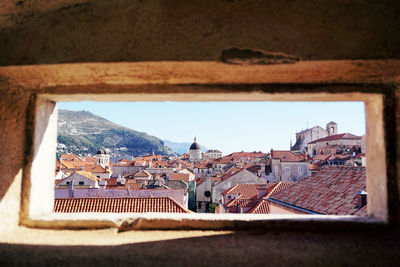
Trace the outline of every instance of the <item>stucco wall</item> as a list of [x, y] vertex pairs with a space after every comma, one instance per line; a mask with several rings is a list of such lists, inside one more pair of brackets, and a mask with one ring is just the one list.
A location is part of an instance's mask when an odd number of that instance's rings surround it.
[[[282, 181], [292, 181], [292, 179], [296, 179], [294, 180], [297, 181], [310, 175], [311, 175], [309, 168], [309, 162], [281, 162], [281, 167], [280, 165], [282, 175], [281, 176]], [[303, 172], [299, 174], [299, 168], [298, 170], [299, 165], [303, 167]], [[286, 167], [289, 167], [290, 172], [286, 174]]]
[[[27, 64], [78, 62], [147, 61], [171, 60], [176, 61], [218, 61], [224, 48], [238, 47], [292, 54], [304, 59], [384, 59], [400, 57], [399, 1], [318, 1], [198, 1], [125, 1], [43, 0], [17, 1], [7, 0], [0, 4], [0, 64], [4, 66]], [[65, 230], [61, 231], [33, 229], [18, 226], [21, 200], [21, 185], [28, 186], [22, 176], [31, 152], [29, 131], [35, 92], [77, 92], [73, 85], [75, 81], [68, 69], [61, 66], [56, 73], [45, 69], [33, 75], [29, 66], [18, 75], [7, 77], [8, 70], [2, 69], [0, 80], [0, 166], [2, 170], [0, 192], [0, 265], [106, 265], [125, 264], [186, 266], [191, 265], [291, 265], [365, 265], [371, 263], [378, 265], [395, 266], [400, 260], [398, 232], [400, 182], [399, 184], [400, 152], [398, 138], [400, 119], [400, 94], [397, 88], [399, 66], [392, 59], [382, 62], [358, 61], [336, 65], [334, 71], [325, 68], [327, 62], [315, 62], [308, 67], [309, 72], [297, 72], [297, 66], [288, 72], [271, 69], [269, 82], [277, 89], [275, 82], [317, 81], [330, 81], [339, 85], [351, 81], [350, 85], [331, 88], [332, 92], [352, 92], [352, 84], [362, 81], [387, 84], [365, 88], [365, 92], [387, 92], [384, 112], [386, 129], [391, 129], [396, 133], [385, 137], [388, 154], [388, 172], [390, 223], [388, 227], [348, 232], [343, 228], [322, 232], [324, 227], [308, 227], [296, 232], [294, 227], [279, 231], [266, 231], [259, 233], [236, 231], [141, 231], [117, 233], [115, 229], [79, 231]], [[220, 65], [207, 65], [209, 82], [233, 80], [245, 82], [245, 68], [232, 75], [232, 69], [226, 69], [226, 75], [215, 74], [216, 70], [225, 69]], [[105, 92], [103, 78], [98, 77], [85, 92]], [[169, 71], [180, 69], [191, 75], [192, 81], [198, 81], [192, 67], [181, 67], [171, 64], [164, 67]], [[69, 85], [68, 89], [56, 88], [49, 82], [42, 82], [58, 75], [62, 77], [64, 86]], [[142, 78], [149, 76], [160, 79], [159, 73], [148, 72], [146, 63], [137, 68]], [[288, 92], [301, 92], [304, 88], [289, 85], [282, 90]], [[87, 72], [82, 72], [86, 80], [90, 80], [89, 68], [97, 71], [94, 65], [83, 67]], [[265, 75], [262, 71], [247, 82], [263, 81]], [[161, 88], [148, 86], [147, 91], [156, 92]], [[32, 87], [24, 87], [27, 78]], [[340, 65], [352, 70], [346, 73]], [[241, 90], [233, 86], [228, 91]], [[177, 93], [186, 89], [178, 86]], [[120, 87], [113, 92], [124, 92]]]
[[219, 201], [222, 197], [221, 193], [229, 188], [234, 186], [234, 185], [243, 183], [250, 184], [262, 184], [266, 183], [266, 180], [255, 175], [246, 170], [243, 170], [234, 175], [227, 179], [213, 186], [212, 191], [212, 201], [215, 202], [219, 202]]
[[77, 174], [78, 173], [74, 173], [68, 177], [64, 180], [59, 183], [58, 186], [62, 186], [63, 187], [68, 186], [72, 181], [73, 186], [77, 186], [81, 185], [78, 183], [82, 182], [85, 183], [82, 185], [86, 186], [89, 186], [89, 188], [98, 188], [99, 186], [98, 180], [93, 180], [81, 175]]

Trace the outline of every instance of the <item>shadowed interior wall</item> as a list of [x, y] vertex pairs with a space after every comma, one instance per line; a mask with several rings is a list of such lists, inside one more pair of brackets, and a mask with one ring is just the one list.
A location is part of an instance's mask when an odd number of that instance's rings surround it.
[[136, 1], [93, 1], [61, 0], [51, 1], [43, 0], [19, 1], [13, 0], [0, 5], [0, 65], [75, 62], [149, 61], [164, 60], [218, 60], [223, 49], [235, 47], [293, 54], [303, 59], [350, 59], [399, 58], [400, 37], [398, 31], [399, 25], [400, 1], [351, 0], [329, 1], [310, 0], [264, 1], [260, 0], [248, 1], [243, 0], [197, 1], [162, 0]]
[[[264, 1], [180, 1], [176, 0], [132, 1], [36, 0], [5, 0], [0, 3], [0, 65], [4, 66], [72, 62], [163, 61], [219, 61], [222, 50], [234, 47], [296, 55], [303, 60], [352, 59], [390, 59], [398, 59], [400, 55], [400, 1], [351, 0], [329, 1], [310, 0]], [[60, 235], [54, 230], [35, 230], [34, 234], [25, 229], [21, 230], [28, 241], [22, 244], [0, 243], [0, 265], [25, 264], [99, 265], [132, 264], [150, 265], [167, 263], [174, 266], [201, 265], [258, 265], [270, 263], [276, 265], [310, 264], [321, 265], [398, 265], [400, 243], [398, 225], [391, 225], [387, 230], [380, 232], [359, 233], [311, 232], [306, 233], [292, 232], [249, 233], [239, 231], [220, 236], [198, 237], [205, 233], [198, 231], [139, 232], [131, 235], [138, 238], [124, 241], [125, 245], [111, 246], [76, 245], [81, 238], [83, 243], [99, 239], [105, 233], [100, 231], [71, 231]], [[4, 77], [0, 77], [0, 165], [2, 172], [0, 179], [0, 233], [12, 232], [18, 226], [19, 200], [11, 193], [21, 187], [21, 174], [29, 148], [26, 128], [33, 111], [29, 107], [33, 91], [28, 88], [12, 87]], [[399, 182], [400, 154], [399, 143], [396, 137], [387, 137], [390, 142], [387, 148], [393, 150], [396, 156], [389, 161], [393, 164], [388, 180], [392, 187], [389, 204], [393, 209], [399, 209]], [[400, 133], [400, 113], [398, 85], [393, 84], [392, 104], [396, 107], [396, 113], [391, 115], [398, 134]], [[53, 243], [46, 243], [48, 236], [52, 236]], [[383, 65], [381, 74], [386, 72]], [[128, 234], [121, 233], [121, 238]]]

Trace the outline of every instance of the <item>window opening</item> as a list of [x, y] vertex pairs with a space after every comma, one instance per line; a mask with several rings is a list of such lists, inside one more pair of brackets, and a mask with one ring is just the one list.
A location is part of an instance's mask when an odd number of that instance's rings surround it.
[[[307, 206], [304, 202], [311, 201], [298, 182], [303, 180], [302, 185], [313, 184], [313, 190], [322, 192], [329, 188], [322, 188], [339, 179], [351, 179], [350, 184], [356, 184], [357, 190], [347, 203], [345, 214], [366, 216], [366, 201], [359, 201], [358, 192], [366, 192], [365, 152], [362, 148], [365, 132], [364, 106], [362, 102], [188, 102], [166, 102], [158, 103], [138, 102], [130, 103], [120, 102], [106, 103], [87, 102], [83, 103], [59, 103], [56, 176], [55, 181], [55, 212], [72, 212], [68, 207], [76, 207], [76, 199], [85, 199], [88, 213], [98, 206], [99, 199], [104, 199], [101, 212], [145, 212], [250, 213], [279, 214], [279, 212], [298, 214], [340, 214], [332, 208]], [[285, 195], [301, 195], [303, 201], [285, 200]], [[79, 182], [80, 188], [69, 182], [73, 179], [84, 179]], [[332, 194], [341, 194], [350, 188], [342, 187]], [[149, 203], [145, 209], [138, 210], [144, 202]], [[328, 196], [320, 195], [321, 201]], [[286, 110], [280, 114], [275, 110]], [[109, 199], [119, 201], [117, 205]], [[345, 172], [348, 176], [339, 176]], [[338, 202], [331, 205], [337, 207]]]

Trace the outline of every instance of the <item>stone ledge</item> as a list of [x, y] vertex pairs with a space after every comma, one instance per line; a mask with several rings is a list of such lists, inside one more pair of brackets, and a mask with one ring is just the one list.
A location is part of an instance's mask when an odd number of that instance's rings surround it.
[[227, 64], [216, 62], [193, 62], [189, 61], [185, 62], [168, 61], [164, 62], [111, 63], [82, 63], [45, 65], [0, 67], [0, 81], [7, 81], [11, 83], [39, 93], [47, 89], [47, 94], [53, 91], [58, 87], [72, 87], [76, 85], [83, 86], [87, 85], [102, 88], [113, 88], [107, 86], [116, 86], [122, 91], [130, 85], [158, 85], [227, 84], [339, 84], [391, 84], [400, 82], [400, 60], [332, 60], [328, 61], [302, 61], [294, 64], [260, 65], [244, 66]]

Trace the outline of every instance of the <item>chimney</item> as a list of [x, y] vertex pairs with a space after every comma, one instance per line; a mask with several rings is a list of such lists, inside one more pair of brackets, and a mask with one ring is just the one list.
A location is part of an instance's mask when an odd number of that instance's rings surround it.
[[257, 199], [258, 200], [263, 197], [266, 193], [267, 185], [265, 184], [257, 184], [256, 187], [257, 185], [257, 190], [258, 194]]
[[357, 193], [357, 208], [360, 209], [364, 207], [367, 203], [367, 192], [363, 190], [358, 192]]
[[73, 184], [74, 180], [71, 180], [69, 186], [69, 198], [74, 198], [74, 189]]

